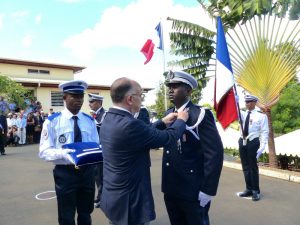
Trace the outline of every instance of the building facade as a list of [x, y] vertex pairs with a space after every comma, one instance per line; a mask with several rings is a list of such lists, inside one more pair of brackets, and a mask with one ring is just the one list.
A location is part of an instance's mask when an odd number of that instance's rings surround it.
[[[60, 111], [64, 108], [62, 97], [62, 93], [58, 87], [61, 82], [72, 80], [74, 79], [74, 74], [81, 72], [85, 67], [69, 65], [38, 62], [4, 58], [0, 58], [0, 75], [7, 76], [31, 91], [31, 93], [38, 101], [42, 103], [43, 112], [48, 112], [51, 107], [55, 112]], [[112, 104], [109, 92], [111, 87], [109, 86], [89, 84], [89, 88], [87, 89], [87, 93], [99, 94], [105, 97], [103, 103], [104, 108], [109, 108]], [[84, 112], [89, 113], [90, 110], [88, 104], [88, 96], [85, 95], [84, 103], [82, 109]]]

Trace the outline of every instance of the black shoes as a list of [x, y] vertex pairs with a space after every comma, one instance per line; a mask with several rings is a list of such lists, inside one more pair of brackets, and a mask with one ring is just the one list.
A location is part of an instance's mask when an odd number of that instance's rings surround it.
[[1, 155], [6, 155], [6, 153], [1, 153]]
[[245, 191], [240, 193], [239, 196], [240, 197], [252, 197], [252, 201], [259, 201], [260, 199], [260, 193], [258, 191], [254, 191], [246, 190]]
[[240, 197], [251, 197], [253, 195], [252, 191], [248, 190], [244, 190], [246, 191], [240, 193], [239, 196]]
[[252, 201], [259, 201], [260, 199], [260, 193], [257, 192], [259, 191], [253, 191], [252, 197]]

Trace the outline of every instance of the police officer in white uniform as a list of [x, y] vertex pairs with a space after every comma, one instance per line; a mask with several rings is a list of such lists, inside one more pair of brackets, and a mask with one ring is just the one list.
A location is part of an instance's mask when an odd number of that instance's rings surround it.
[[261, 112], [257, 111], [255, 108], [258, 98], [252, 95], [246, 95], [245, 100], [247, 111], [241, 113], [243, 124], [243, 132], [242, 136], [239, 140], [239, 149], [242, 166], [246, 185], [246, 190], [238, 194], [241, 197], [252, 197], [252, 201], [256, 201], [260, 200], [259, 175], [259, 170], [257, 164], [257, 160], [260, 156], [264, 150], [268, 140], [268, 134], [269, 132], [267, 116]]
[[[96, 124], [98, 132], [99, 135], [100, 131], [101, 125], [105, 116], [106, 112], [102, 105], [104, 97], [99, 95], [93, 94], [88, 94], [89, 98], [89, 106], [94, 113], [94, 117]], [[94, 204], [96, 208], [100, 208], [101, 198], [103, 183], [103, 162], [101, 162], [95, 165], [95, 175], [96, 185], [98, 190], [98, 194], [96, 195], [96, 199], [94, 200]], [[100, 140], [100, 135], [99, 137]]]
[[93, 165], [84, 166], [77, 170], [69, 159], [68, 153], [74, 150], [62, 148], [64, 144], [68, 144], [76, 142], [94, 142], [99, 143], [99, 138], [97, 132], [96, 125], [92, 117], [84, 113], [80, 112], [83, 103], [84, 93], [88, 86], [86, 82], [78, 80], [66, 82], [59, 85], [63, 92], [63, 97], [65, 104], [65, 108], [62, 112], [55, 113], [49, 117], [44, 123], [41, 137], [40, 146], [39, 157], [47, 161], [52, 161], [55, 165], [53, 172], [55, 184], [55, 188], [57, 197], [58, 213], [58, 220], [60, 225], [75, 225], [75, 214], [77, 210], [77, 225], [91, 225], [91, 214], [94, 208], [95, 182], [95, 170]]

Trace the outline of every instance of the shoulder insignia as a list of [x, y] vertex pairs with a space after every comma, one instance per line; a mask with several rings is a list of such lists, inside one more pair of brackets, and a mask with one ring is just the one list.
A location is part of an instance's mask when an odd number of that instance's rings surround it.
[[87, 114], [83, 112], [82, 114], [87, 117], [93, 121], [94, 121], [94, 118]]
[[59, 116], [61, 113], [62, 112], [57, 112], [53, 114], [47, 118], [50, 122], [51, 121], [55, 118]]

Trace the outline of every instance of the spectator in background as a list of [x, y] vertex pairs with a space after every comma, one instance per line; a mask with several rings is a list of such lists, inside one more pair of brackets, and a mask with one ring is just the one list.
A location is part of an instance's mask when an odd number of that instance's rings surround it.
[[7, 124], [8, 130], [11, 129], [12, 125], [13, 115], [12, 113], [8, 113], [7, 116]]
[[34, 143], [38, 143], [40, 142], [40, 138], [42, 129], [42, 126], [44, 121], [39, 111], [37, 111], [34, 116], [34, 126], [33, 141]]
[[18, 129], [14, 124], [9, 132], [8, 131], [7, 138], [7, 143], [5, 144], [9, 145], [11, 144], [17, 146], [19, 142], [20, 139], [18, 135]]
[[18, 115], [15, 113], [13, 113], [12, 116], [11, 122], [11, 126], [16, 126], [17, 124], [17, 119]]
[[26, 130], [27, 120], [25, 116], [24, 115], [24, 110], [21, 110], [20, 114], [19, 112], [19, 116], [16, 122], [16, 125], [18, 129], [18, 135], [20, 138], [19, 144], [24, 145], [26, 142]]
[[0, 116], [0, 151], [1, 155], [6, 155], [5, 152], [6, 139], [7, 133], [7, 122], [6, 115], [5, 117], [2, 113]]
[[27, 116], [26, 134], [27, 144], [32, 144], [33, 142], [34, 129], [35, 125], [35, 121], [33, 115], [33, 113], [29, 113]]
[[50, 107], [48, 116], [52, 116], [50, 115], [54, 114], [53, 108], [51, 108]]

